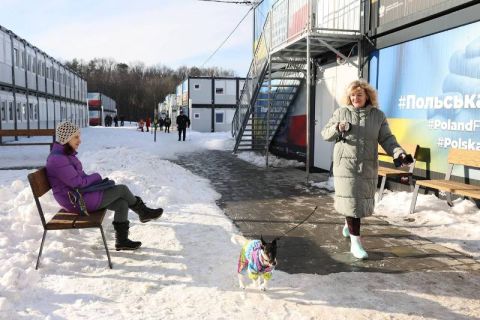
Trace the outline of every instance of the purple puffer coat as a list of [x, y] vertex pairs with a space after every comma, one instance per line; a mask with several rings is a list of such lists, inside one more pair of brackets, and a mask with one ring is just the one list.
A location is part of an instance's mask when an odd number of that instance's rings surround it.
[[[54, 142], [51, 154], [48, 156], [46, 165], [47, 177], [52, 188], [54, 197], [59, 204], [65, 209], [70, 212], [75, 212], [79, 213], [79, 210], [73, 206], [68, 197], [68, 192], [74, 188], [85, 187], [102, 180], [101, 174], [95, 173], [88, 175], [83, 171], [82, 164], [76, 156], [77, 152], [70, 155], [65, 154], [63, 150], [64, 146]], [[103, 198], [103, 191], [88, 192], [83, 195], [88, 212], [97, 210]]]

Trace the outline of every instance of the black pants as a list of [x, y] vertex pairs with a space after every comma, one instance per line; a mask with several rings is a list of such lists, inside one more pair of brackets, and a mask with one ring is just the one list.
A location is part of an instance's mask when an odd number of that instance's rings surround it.
[[186, 132], [186, 128], [178, 128], [178, 134], [179, 136], [178, 140], [179, 142], [181, 140], [181, 136], [183, 132], [183, 141], [185, 141]]
[[360, 218], [348, 217], [345, 218], [349, 229], [349, 233], [352, 235], [356, 236], [360, 236], [360, 232], [361, 220]]
[[165, 126], [165, 132], [167, 133], [168, 132], [169, 134], [169, 130], [170, 126]]
[[114, 186], [111, 188], [104, 190], [102, 201], [100, 204], [99, 209], [105, 208], [111, 210], [115, 212], [114, 217], [114, 222], [123, 222], [128, 221], [128, 208], [136, 203], [136, 199], [129, 189], [126, 185], [119, 184]]

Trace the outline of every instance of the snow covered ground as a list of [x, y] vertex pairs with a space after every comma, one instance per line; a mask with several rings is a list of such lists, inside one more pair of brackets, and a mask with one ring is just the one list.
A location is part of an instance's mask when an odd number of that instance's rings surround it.
[[[181, 153], [215, 149], [232, 149], [233, 141], [228, 134], [187, 132], [187, 141], [178, 143], [176, 133], [157, 133], [157, 142], [153, 142], [153, 134], [137, 132], [133, 127], [83, 129], [79, 156], [87, 172], [96, 171], [128, 186], [151, 206], [162, 206], [166, 212], [158, 221], [141, 224], [132, 212], [131, 239], [143, 241], [143, 247], [135, 252], [111, 251], [114, 269], [109, 270], [99, 231], [94, 230], [48, 232], [39, 271], [34, 268], [42, 233], [42, 229], [26, 177], [30, 170], [0, 170], [0, 319], [199, 319], [472, 319], [480, 317], [480, 277], [478, 273], [446, 272], [418, 272], [399, 274], [365, 273], [341, 273], [324, 276], [305, 274], [287, 274], [276, 270], [269, 292], [260, 292], [252, 287], [243, 291], [238, 288], [235, 272], [240, 246], [238, 232], [214, 201], [220, 197], [206, 179], [197, 176], [169, 161]], [[377, 213], [393, 224], [407, 227], [409, 231], [470, 254], [478, 260], [480, 249], [480, 211], [468, 201], [458, 201], [453, 209], [431, 196], [419, 196], [414, 222], [407, 213], [411, 194], [399, 192], [388, 192], [377, 207]], [[47, 146], [33, 147], [0, 147], [0, 168], [42, 165], [48, 153]], [[111, 222], [113, 213], [109, 212], [104, 223], [108, 244], [111, 249], [114, 242]], [[49, 193], [41, 203], [53, 212], [57, 205]]]

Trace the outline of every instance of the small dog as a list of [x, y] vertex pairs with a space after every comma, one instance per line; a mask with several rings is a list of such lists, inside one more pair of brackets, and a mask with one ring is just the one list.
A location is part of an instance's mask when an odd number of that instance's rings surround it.
[[[248, 276], [252, 281], [254, 286], [258, 287], [263, 291], [267, 289], [267, 284], [272, 276], [272, 272], [277, 264], [276, 258], [277, 248], [277, 239], [274, 239], [270, 244], [264, 241], [263, 237], [259, 240], [252, 240], [248, 241], [243, 245], [238, 262], [238, 269], [237, 269], [240, 288], [245, 289], [245, 285], [243, 281], [243, 276], [246, 272]], [[261, 283], [261, 278], [263, 278], [263, 283]]]

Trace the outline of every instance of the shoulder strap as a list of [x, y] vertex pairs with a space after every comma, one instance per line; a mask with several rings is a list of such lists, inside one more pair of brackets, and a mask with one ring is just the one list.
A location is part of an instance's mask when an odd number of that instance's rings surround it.
[[99, 191], [111, 188], [112, 187], [116, 184], [115, 183], [114, 181], [107, 178], [106, 178], [101, 181], [82, 188], [78, 188], [78, 191], [81, 193], [85, 193], [90, 192]]

